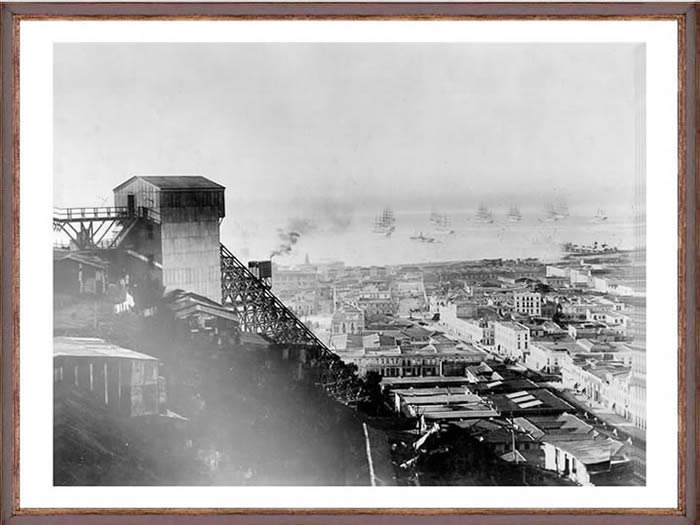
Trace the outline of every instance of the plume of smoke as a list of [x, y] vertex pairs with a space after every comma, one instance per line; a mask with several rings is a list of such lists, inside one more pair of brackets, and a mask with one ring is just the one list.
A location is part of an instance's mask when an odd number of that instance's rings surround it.
[[279, 244], [271, 253], [270, 258], [290, 254], [302, 235], [308, 234], [316, 229], [315, 223], [309, 219], [303, 218], [293, 218], [288, 221], [287, 229], [277, 229]]
[[312, 206], [315, 211], [313, 218], [305, 217], [295, 217], [288, 220], [286, 227], [277, 230], [279, 244], [271, 253], [270, 257], [282, 256], [290, 254], [300, 238], [320, 231], [341, 232], [345, 230], [352, 224], [352, 210], [346, 205], [339, 201], [329, 199]]
[[312, 220], [308, 218], [301, 218], [293, 218], [288, 221], [288, 225], [287, 229], [290, 231], [297, 232], [301, 235], [306, 235], [311, 233], [317, 229], [316, 223]]

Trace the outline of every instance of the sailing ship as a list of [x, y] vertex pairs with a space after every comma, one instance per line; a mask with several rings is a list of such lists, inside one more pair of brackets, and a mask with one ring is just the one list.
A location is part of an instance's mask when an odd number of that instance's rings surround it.
[[540, 219], [541, 222], [556, 222], [564, 219], [569, 216], [568, 205], [563, 201], [558, 202], [556, 205], [548, 202], [545, 208], [545, 215], [544, 219]]
[[442, 233], [454, 234], [454, 231], [451, 227], [451, 223], [450, 219], [448, 215], [444, 213], [431, 213], [430, 221], [434, 226], [435, 231]]
[[555, 214], [559, 220], [566, 219], [569, 215], [569, 211], [567, 203], [563, 200], [560, 200], [554, 207]]
[[475, 222], [484, 224], [488, 224], [493, 223], [493, 215], [482, 202], [479, 206], [475, 219]]
[[395, 224], [395, 218], [393, 212], [390, 208], [387, 207], [383, 209], [382, 213], [375, 218], [374, 232], [379, 234], [383, 234], [387, 236], [391, 235], [395, 229], [394, 222]]
[[594, 218], [595, 223], [596, 222], [602, 222], [607, 221], [608, 217], [602, 209], [598, 209]]
[[419, 235], [415, 235], [410, 237], [411, 240], [413, 240], [426, 243], [433, 243], [437, 240], [435, 238], [429, 237], [424, 235], [423, 232], [420, 232]]
[[508, 221], [513, 223], [522, 221], [522, 216], [518, 207], [514, 205], [510, 207], [508, 214]]

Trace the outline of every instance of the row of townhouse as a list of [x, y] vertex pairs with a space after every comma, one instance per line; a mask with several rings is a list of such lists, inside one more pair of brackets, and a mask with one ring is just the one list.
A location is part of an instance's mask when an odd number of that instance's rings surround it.
[[[464, 383], [430, 381], [410, 382], [406, 379], [392, 380], [384, 392], [396, 412], [406, 417], [418, 419], [423, 427], [430, 423], [450, 426], [462, 440], [461, 434], [467, 434], [507, 462], [525, 464], [555, 472], [562, 478], [583, 486], [612, 485], [628, 480], [632, 475], [632, 466], [625, 444], [598, 432], [592, 425], [572, 414], [573, 407], [544, 389], [538, 388], [535, 384], [523, 386], [521, 379], [495, 379], [489, 375], [484, 381]], [[473, 368], [489, 367], [483, 364]]]
[[620, 360], [600, 359], [582, 354], [576, 354], [562, 360], [561, 369], [563, 386], [585, 396], [592, 406], [608, 408], [617, 414], [627, 418], [631, 417], [630, 389], [631, 367]]
[[529, 353], [530, 335], [530, 331], [526, 326], [520, 323], [512, 321], [498, 321], [494, 323], [494, 346], [496, 353], [505, 358], [517, 361], [525, 361], [525, 355]]
[[477, 311], [476, 305], [469, 304], [458, 305], [454, 303], [448, 303], [438, 307], [438, 311], [440, 320], [440, 325], [445, 327], [450, 334], [470, 343], [476, 343], [488, 346], [493, 346], [494, 342], [494, 323], [488, 320], [473, 318]]
[[607, 278], [592, 275], [591, 270], [585, 267], [578, 268], [546, 266], [546, 278], [551, 285], [558, 284], [563, 282], [568, 284], [573, 287], [585, 287], [603, 293], [623, 297], [629, 297], [644, 296], [643, 292], [636, 290], [629, 286], [614, 282]]
[[449, 303], [439, 307], [440, 324], [445, 327], [449, 333], [467, 342], [475, 343], [494, 348], [495, 352], [502, 357], [522, 362], [529, 351], [530, 331], [527, 326], [521, 323], [512, 321], [493, 321], [475, 318], [464, 318], [459, 315], [459, 306], [453, 303]]
[[510, 421], [482, 420], [469, 427], [469, 432], [483, 442], [504, 460], [517, 463], [527, 463], [536, 467], [555, 472], [560, 476], [582, 486], [613, 485], [629, 479], [632, 474], [631, 462], [624, 443], [601, 434], [591, 425], [572, 414], [566, 412], [559, 414], [535, 415], [526, 415], [514, 418]]

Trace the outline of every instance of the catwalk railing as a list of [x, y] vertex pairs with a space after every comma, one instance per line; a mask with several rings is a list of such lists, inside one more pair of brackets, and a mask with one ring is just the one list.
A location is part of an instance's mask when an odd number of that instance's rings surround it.
[[78, 208], [54, 208], [53, 217], [53, 228], [55, 232], [62, 232], [78, 249], [111, 248], [116, 248], [139, 220], [146, 220], [156, 224], [160, 224], [160, 215], [152, 209], [145, 207], [132, 208], [126, 207], [80, 207]]

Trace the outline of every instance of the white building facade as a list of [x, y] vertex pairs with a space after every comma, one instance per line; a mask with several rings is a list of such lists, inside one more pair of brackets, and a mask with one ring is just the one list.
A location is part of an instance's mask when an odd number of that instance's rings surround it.
[[519, 361], [523, 361], [526, 353], [529, 353], [529, 340], [530, 336], [528, 327], [516, 322], [505, 322], [499, 321], [494, 323], [494, 344], [497, 353], [503, 357]]
[[517, 292], [513, 294], [514, 302], [514, 310], [519, 313], [539, 317], [542, 315], [542, 297], [540, 293], [536, 292]]

